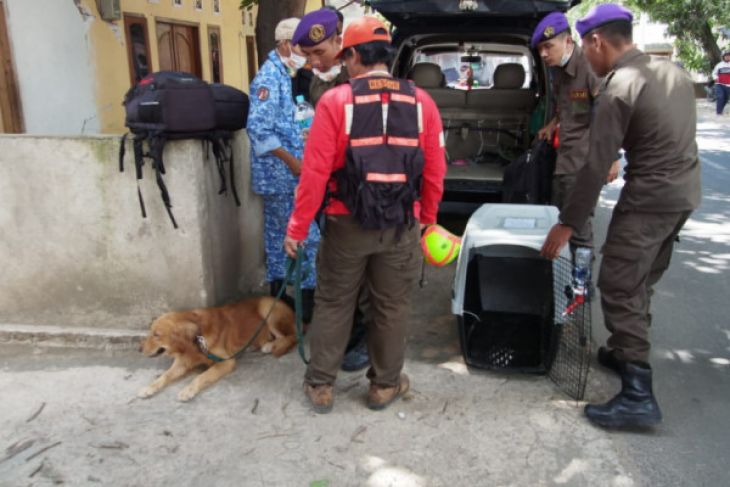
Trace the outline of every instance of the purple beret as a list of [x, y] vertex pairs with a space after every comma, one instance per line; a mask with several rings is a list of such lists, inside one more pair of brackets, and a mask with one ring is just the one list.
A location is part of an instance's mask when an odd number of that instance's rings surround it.
[[582, 38], [591, 31], [609, 22], [620, 21], [632, 22], [633, 16], [629, 10], [620, 5], [608, 3], [596, 5], [588, 14], [576, 22], [576, 29]]
[[304, 15], [294, 33], [292, 39], [292, 44], [307, 47], [314, 46], [329, 38], [337, 32], [337, 28], [338, 18], [336, 13], [329, 9], [320, 9]]
[[552, 12], [543, 18], [534, 30], [531, 40], [531, 47], [536, 48], [539, 43], [553, 38], [559, 34], [569, 29], [569, 23], [567, 18], [562, 12]]

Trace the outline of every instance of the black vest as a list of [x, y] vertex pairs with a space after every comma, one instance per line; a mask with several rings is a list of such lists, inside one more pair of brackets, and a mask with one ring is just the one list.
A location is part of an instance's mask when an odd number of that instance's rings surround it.
[[351, 118], [347, 107], [346, 123], [349, 128], [349, 140], [344, 167], [335, 173], [338, 197], [365, 229], [381, 229], [396, 228], [400, 231], [415, 224], [413, 205], [419, 198], [424, 162], [424, 157], [419, 144], [420, 107], [417, 103], [415, 88], [411, 81], [384, 77], [365, 77], [350, 79], [353, 95]]

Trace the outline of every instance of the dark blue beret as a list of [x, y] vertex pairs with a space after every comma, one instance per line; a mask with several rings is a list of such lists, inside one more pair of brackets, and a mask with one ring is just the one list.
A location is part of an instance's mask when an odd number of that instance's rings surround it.
[[623, 21], [632, 22], [633, 18], [632, 12], [620, 5], [608, 3], [596, 5], [588, 14], [576, 22], [576, 29], [582, 38], [591, 31], [607, 23], [617, 21]]
[[552, 12], [542, 19], [535, 29], [531, 39], [531, 44], [532, 48], [536, 48], [539, 43], [553, 38], [559, 34], [569, 29], [569, 23], [567, 18], [562, 12]]
[[337, 28], [338, 18], [336, 13], [329, 9], [320, 9], [304, 15], [293, 35], [292, 40], [292, 44], [307, 47], [314, 46], [329, 38], [337, 32]]

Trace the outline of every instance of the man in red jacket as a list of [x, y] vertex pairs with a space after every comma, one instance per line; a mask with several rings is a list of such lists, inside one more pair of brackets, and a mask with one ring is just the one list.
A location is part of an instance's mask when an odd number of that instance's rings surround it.
[[366, 404], [372, 409], [382, 409], [403, 395], [409, 388], [408, 376], [402, 374], [410, 299], [422, 257], [419, 246], [420, 229], [435, 222], [446, 170], [442, 124], [437, 107], [430, 96], [407, 81], [392, 78], [387, 69], [394, 56], [388, 32], [381, 22], [371, 17], [362, 17], [349, 25], [344, 35], [341, 56], [352, 78], [351, 82], [329, 90], [320, 98], [305, 150], [300, 182], [284, 245], [288, 254], [293, 257], [307, 234], [308, 227], [321, 206], [328, 189], [330, 194], [325, 210], [326, 225], [318, 259], [318, 277], [315, 320], [310, 330], [311, 360], [305, 375], [304, 390], [316, 413], [326, 413], [332, 409], [333, 387], [348, 340], [358, 293], [364, 282], [370, 293], [374, 317], [367, 334], [371, 365], [366, 375], [371, 381]]

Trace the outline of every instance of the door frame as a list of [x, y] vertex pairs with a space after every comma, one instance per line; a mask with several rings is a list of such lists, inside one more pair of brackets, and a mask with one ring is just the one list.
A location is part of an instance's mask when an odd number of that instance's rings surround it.
[[2, 132], [7, 133], [22, 133], [25, 131], [18, 83], [16, 76], [5, 13], [5, 2], [0, 0], [0, 114], [2, 117]]

